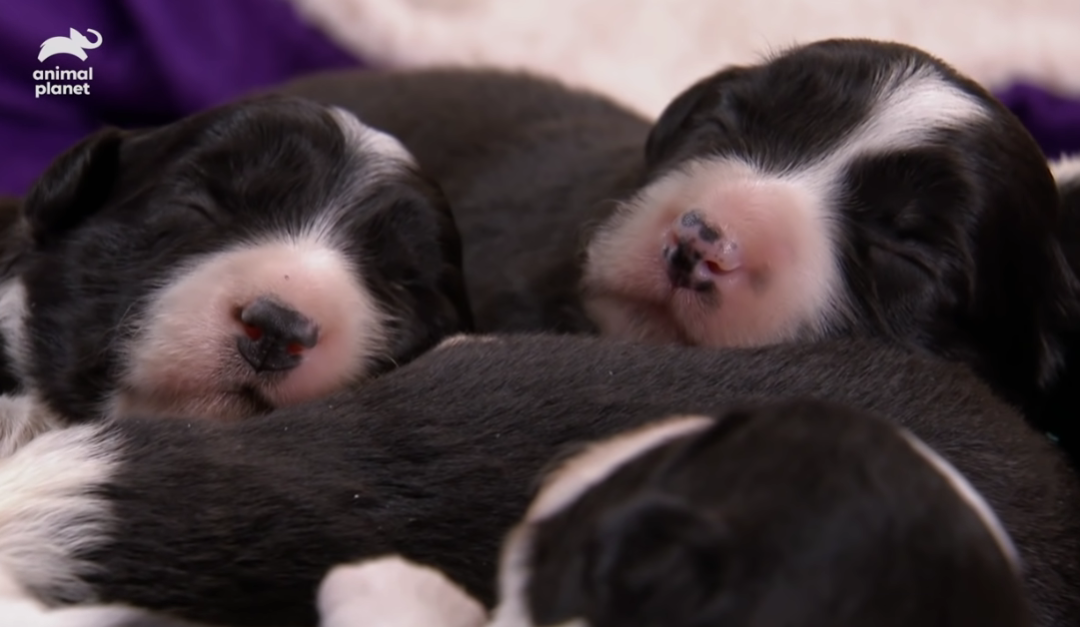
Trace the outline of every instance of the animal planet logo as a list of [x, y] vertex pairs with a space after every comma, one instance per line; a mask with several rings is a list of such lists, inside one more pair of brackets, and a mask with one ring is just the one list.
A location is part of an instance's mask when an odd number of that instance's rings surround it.
[[[89, 95], [90, 87], [89, 81], [93, 80], [93, 67], [80, 70], [62, 70], [58, 65], [52, 70], [34, 70], [33, 75], [35, 82], [35, 98], [45, 95]], [[38, 59], [40, 63], [51, 57], [63, 54], [74, 56], [85, 62], [88, 57], [86, 50], [95, 49], [101, 45], [103, 38], [98, 31], [91, 29], [86, 30], [96, 37], [96, 41], [92, 41], [77, 30], [71, 27], [68, 36], [51, 37], [41, 44]], [[79, 83], [57, 83], [52, 81], [82, 81]]]

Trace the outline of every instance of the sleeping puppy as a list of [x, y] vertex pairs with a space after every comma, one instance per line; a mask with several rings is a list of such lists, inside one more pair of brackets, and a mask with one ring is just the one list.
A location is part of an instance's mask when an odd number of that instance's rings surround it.
[[[592, 627], [712, 625], [827, 625], [1020, 626], [1030, 624], [1015, 547], [986, 503], [962, 476], [921, 442], [890, 423], [848, 408], [817, 402], [791, 402], [731, 411], [716, 421], [702, 416], [673, 417], [592, 445], [553, 470], [501, 552], [500, 599], [491, 627], [526, 627], [575, 623]], [[484, 608], [440, 573], [395, 556], [334, 568], [318, 587], [319, 627], [479, 627], [486, 622]], [[16, 606], [28, 618], [10, 623], [27, 627], [123, 627], [138, 616], [152, 626], [157, 617], [118, 607], [88, 606], [48, 610], [24, 595], [19, 606], [0, 597], [0, 619], [13, 620]]]
[[500, 542], [529, 506], [533, 482], [550, 461], [579, 445], [615, 436], [670, 414], [725, 415], [732, 407], [762, 400], [820, 399], [877, 414], [914, 435], [960, 471], [987, 500], [1016, 544], [1035, 621], [1040, 626], [1072, 624], [1080, 610], [1080, 480], [1045, 436], [1032, 430], [965, 367], [882, 345], [848, 340], [727, 350], [665, 346], [566, 336], [481, 337], [451, 339], [408, 364], [366, 384], [248, 421], [186, 421], [131, 417], [55, 430], [37, 437], [0, 464], [0, 562], [20, 584], [47, 603], [120, 602], [211, 623], [254, 625], [310, 625], [316, 622], [314, 595], [320, 579], [336, 564], [393, 554], [436, 568], [488, 606], [492, 605]]
[[1023, 405], [1037, 423], [1040, 397], [1062, 367], [1060, 335], [1069, 322], [1075, 284], [1054, 238], [1059, 214], [1056, 190], [1044, 156], [1020, 122], [984, 89], [923, 51], [898, 44], [859, 40], [829, 40], [792, 48], [757, 66], [729, 68], [703, 79], [675, 98], [654, 125], [603, 98], [523, 75], [449, 70], [377, 74], [333, 73], [301, 80], [281, 90], [349, 108], [370, 124], [398, 136], [447, 192], [465, 241], [465, 271], [480, 330], [591, 330], [619, 338], [714, 346], [748, 346], [856, 335], [885, 337], [970, 364], [1009, 400]]
[[[828, 403], [802, 402], [763, 404], [730, 412], [716, 420], [700, 416], [673, 417], [592, 445], [551, 472], [521, 523], [510, 533], [502, 551], [499, 601], [489, 627], [584, 625], [591, 627], [679, 626], [883, 626], [1030, 625], [1031, 620], [1019, 576], [1020, 568], [1014, 546], [985, 501], [957, 471], [912, 435], [871, 415]], [[379, 616], [379, 625], [420, 625], [412, 616], [425, 611], [429, 627], [481, 626], [486, 622], [466, 593], [433, 576], [429, 569], [392, 557], [334, 568], [319, 589], [322, 625], [363, 625], [366, 617]]]
[[4, 242], [6, 276], [0, 288], [0, 329], [17, 377], [60, 419], [78, 421], [119, 413], [197, 418], [240, 418], [321, 396], [348, 383], [409, 361], [447, 335], [471, 328], [471, 317], [460, 273], [460, 241], [445, 199], [396, 140], [361, 124], [348, 112], [296, 98], [270, 96], [213, 109], [161, 128], [129, 131], [109, 129], [90, 136], [56, 160], [24, 199], [21, 217]]

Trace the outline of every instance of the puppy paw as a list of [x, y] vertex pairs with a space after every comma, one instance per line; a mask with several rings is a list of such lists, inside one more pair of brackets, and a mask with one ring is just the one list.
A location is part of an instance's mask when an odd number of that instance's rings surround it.
[[484, 607], [437, 570], [414, 563], [397, 556], [391, 556], [334, 567], [324, 579], [318, 593], [318, 606], [321, 618], [320, 627], [356, 627], [363, 624], [378, 627], [479, 627], [486, 622]]

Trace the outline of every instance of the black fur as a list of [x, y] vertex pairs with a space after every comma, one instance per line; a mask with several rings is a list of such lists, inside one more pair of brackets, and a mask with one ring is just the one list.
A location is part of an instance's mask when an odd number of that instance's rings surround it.
[[[301, 99], [271, 96], [213, 109], [161, 128], [130, 131], [107, 129], [88, 137], [55, 161], [24, 199], [24, 215], [28, 233], [7, 275], [18, 274], [26, 287], [28, 306], [25, 376], [59, 414], [76, 420], [94, 416], [115, 387], [130, 328], [122, 323], [138, 317], [154, 287], [180, 265], [202, 255], [300, 223], [333, 202], [347, 203], [350, 211], [335, 228], [349, 237], [351, 259], [364, 269], [365, 284], [391, 316], [389, 349], [376, 366], [376, 371], [409, 361], [446, 335], [471, 328], [471, 315], [460, 272], [460, 243], [452, 215], [439, 189], [414, 168], [389, 176], [375, 173], [380, 156], [351, 147], [325, 107]], [[349, 186], [366, 176], [378, 184], [360, 196]]]
[[734, 404], [812, 396], [874, 412], [911, 431], [964, 473], [997, 512], [1026, 562], [1026, 582], [1038, 626], [1070, 625], [1080, 613], [1080, 494], [1075, 476], [1046, 437], [1031, 430], [963, 367], [868, 344], [842, 342], [737, 350], [655, 347], [612, 341], [553, 336], [500, 339], [438, 348], [358, 389], [239, 423], [125, 418], [106, 427], [120, 442], [122, 467], [100, 491], [118, 520], [107, 543], [88, 547], [83, 557], [103, 567], [91, 580], [104, 601], [128, 602], [200, 620], [246, 625], [311, 625], [316, 621], [313, 603], [316, 586], [330, 565], [392, 553], [440, 568], [487, 604], [493, 601], [498, 548], [504, 534], [522, 516], [538, 474], [561, 449], [612, 435], [673, 413], [720, 415]]
[[581, 308], [577, 284], [580, 277], [579, 255], [588, 238], [588, 229], [608, 215], [618, 201], [635, 191], [643, 171], [643, 146], [650, 128], [647, 120], [596, 94], [568, 89], [555, 82], [523, 74], [460, 70], [429, 70], [410, 72], [336, 72], [303, 79], [281, 90], [348, 108], [366, 123], [395, 135], [416, 156], [422, 168], [442, 186], [450, 201], [463, 239], [464, 269], [477, 327], [480, 331], [594, 331]]
[[[969, 364], [1042, 429], [1072, 433], [1071, 417], [1044, 412], [1044, 394], [1061, 372], [1064, 338], [1073, 323], [1076, 285], [1054, 236], [1060, 215], [1053, 180], [1038, 146], [1015, 117], [982, 88], [924, 52], [902, 45], [858, 40], [834, 40], [797, 47], [759, 66], [729, 68], [701, 80], [675, 99], [654, 124], [604, 98], [527, 75], [445, 69], [375, 74], [337, 72], [300, 80], [281, 89], [350, 108], [368, 123], [400, 137], [446, 190], [462, 231], [470, 294], [480, 330], [593, 331], [579, 301], [580, 251], [618, 201], [692, 157], [738, 154], [773, 172], [807, 160], [844, 140], [846, 132], [868, 117], [873, 87], [885, 67], [929, 68], [985, 106], [989, 118], [973, 126], [939, 133], [922, 147], [857, 161], [847, 170], [837, 214], [845, 282], [856, 303], [852, 317], [832, 320], [829, 334], [882, 336]], [[1066, 447], [1080, 451], [1080, 440]]]
[[[1076, 418], [1080, 409], [1080, 328], [1072, 327], [1065, 336], [1065, 365], [1062, 375], [1054, 384], [1050, 391], [1043, 410], [1047, 423], [1052, 425], [1054, 434], [1073, 455], [1075, 464], [1080, 458], [1080, 421]], [[1071, 177], [1063, 176], [1057, 179], [1062, 208], [1061, 225], [1058, 230], [1065, 256], [1075, 276], [1080, 277], [1080, 172]], [[1074, 307], [1080, 307], [1080, 294], [1075, 294]], [[1080, 323], [1080, 315], [1075, 308], [1073, 314]]]
[[521, 566], [528, 575], [525, 598], [532, 625], [555, 625], [579, 618], [591, 627], [676, 627], [698, 625], [942, 626], [975, 625], [1022, 626], [1031, 622], [1017, 573], [985, 524], [950, 484], [898, 434], [893, 426], [870, 415], [828, 403], [795, 402], [740, 409], [723, 415], [714, 427], [675, 439], [639, 455], [550, 517], [525, 523], [531, 529], [518, 546], [526, 556]]
[[[20, 242], [25, 238], [25, 225], [21, 217], [21, 205], [19, 199], [12, 197], [0, 197], [0, 277], [8, 272], [14, 257], [18, 255], [22, 247]], [[17, 373], [15, 365], [9, 357], [8, 339], [0, 333], [0, 394], [7, 394], [17, 392], [21, 386]]]

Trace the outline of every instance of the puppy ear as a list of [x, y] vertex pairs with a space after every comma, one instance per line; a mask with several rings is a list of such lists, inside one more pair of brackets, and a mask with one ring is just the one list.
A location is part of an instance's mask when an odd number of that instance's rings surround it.
[[372, 286], [385, 303], [394, 303], [392, 314], [402, 310], [410, 312], [401, 319], [420, 318], [424, 323], [410, 327], [399, 326], [393, 352], [402, 360], [409, 360], [430, 348], [447, 336], [473, 330], [473, 318], [462, 269], [462, 254], [460, 236], [452, 213], [440, 189], [429, 181], [418, 176], [411, 184], [387, 188], [384, 192], [385, 209], [376, 213], [371, 223], [366, 248], [383, 281]]
[[35, 243], [40, 244], [74, 227], [86, 217], [100, 209], [110, 195], [119, 171], [119, 152], [125, 132], [110, 128], [90, 135], [65, 152], [52, 163], [29, 191], [23, 203], [23, 214], [30, 228], [30, 234]]
[[642, 625], [687, 624], [712, 600], [723, 585], [727, 559], [727, 535], [718, 521], [710, 520], [681, 502], [659, 496], [649, 496], [638, 499], [606, 516], [599, 526], [587, 555], [585, 582], [589, 590], [589, 623], [594, 626], [629, 624]]

